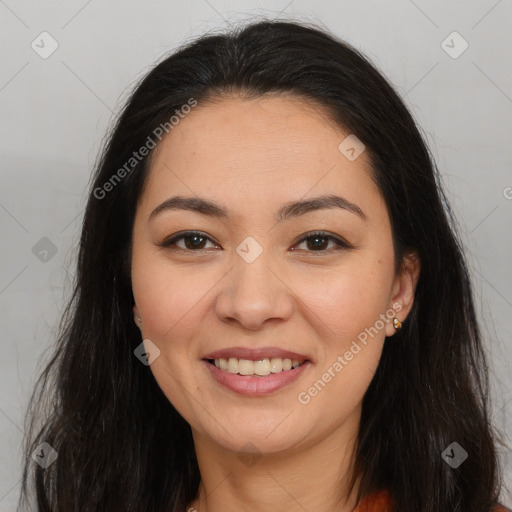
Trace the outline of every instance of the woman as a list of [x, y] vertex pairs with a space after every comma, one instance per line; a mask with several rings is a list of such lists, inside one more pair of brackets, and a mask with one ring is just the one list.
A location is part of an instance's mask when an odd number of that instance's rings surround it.
[[382, 75], [359, 52], [319, 29], [294, 23], [262, 21], [226, 35], [206, 35], [166, 58], [141, 81], [121, 114], [98, 164], [84, 218], [74, 294], [66, 312], [55, 355], [44, 371], [30, 411], [34, 419], [43, 397], [54, 397], [40, 430], [32, 424], [22, 490], [35, 484], [37, 511], [268, 511], [277, 509], [318, 511], [497, 512], [500, 487], [495, 435], [489, 417], [486, 367], [468, 273], [434, 163], [408, 110]]

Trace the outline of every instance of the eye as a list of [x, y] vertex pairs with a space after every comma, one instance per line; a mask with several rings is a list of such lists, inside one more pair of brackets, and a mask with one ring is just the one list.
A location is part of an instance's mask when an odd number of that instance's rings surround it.
[[301, 239], [298, 245], [305, 244], [308, 252], [332, 252], [326, 249], [331, 241], [334, 245], [334, 251], [353, 248], [348, 242], [340, 237], [322, 231], [318, 231], [309, 234]]
[[[163, 241], [159, 246], [166, 248], [174, 248], [186, 251], [197, 252], [207, 249], [206, 244], [211, 241], [214, 248], [218, 247], [209, 236], [205, 233], [197, 231], [188, 231], [179, 233]], [[301, 239], [294, 247], [306, 244], [306, 252], [331, 252], [328, 248], [330, 243], [334, 244], [334, 247], [331, 247], [334, 251], [353, 248], [348, 242], [340, 237], [322, 231], [318, 231], [309, 234]], [[297, 250], [295, 247], [291, 250]]]
[[[204, 233], [196, 231], [189, 231], [185, 232], [179, 233], [159, 244], [161, 247], [170, 248], [174, 246], [178, 249], [198, 252], [198, 251], [206, 249], [205, 244], [209, 241], [213, 243], [210, 237]], [[183, 245], [178, 243], [183, 241]]]

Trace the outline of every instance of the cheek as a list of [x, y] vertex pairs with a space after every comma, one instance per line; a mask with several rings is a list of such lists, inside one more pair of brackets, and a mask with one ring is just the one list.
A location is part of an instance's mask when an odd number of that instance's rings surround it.
[[212, 289], [218, 279], [215, 272], [202, 270], [197, 266], [193, 267], [177, 266], [166, 262], [162, 255], [148, 253], [144, 255], [134, 256], [132, 264], [132, 288], [136, 304], [143, 322], [145, 336], [163, 341], [179, 332], [179, 338], [186, 336], [186, 330], [192, 330], [196, 323], [204, 313], [204, 308], [208, 299], [208, 290]]
[[311, 415], [321, 414], [324, 409], [336, 410], [339, 418], [346, 417], [362, 399], [376, 371], [380, 358], [385, 338], [385, 322], [392, 279], [392, 258], [389, 265], [383, 266], [377, 261], [369, 264], [360, 261], [321, 279], [309, 280], [303, 283], [302, 294], [306, 299], [310, 321], [317, 324], [315, 342], [319, 345], [317, 367], [313, 378], [306, 384], [310, 387], [301, 390], [304, 394], [298, 397], [299, 403], [311, 403]]
[[321, 275], [313, 276], [297, 285], [297, 294], [302, 296], [307, 305], [324, 326], [327, 339], [336, 339], [342, 342], [356, 337], [361, 332], [375, 324], [381, 314], [385, 313], [388, 306], [393, 276], [391, 259], [389, 265], [383, 265], [366, 261], [361, 258], [356, 258], [348, 265]]
[[197, 361], [196, 346], [192, 341], [200, 336], [201, 318], [204, 318], [206, 302], [208, 298], [206, 291], [211, 289], [215, 281], [211, 271], [207, 273], [188, 267], [173, 265], [166, 261], [163, 255], [143, 247], [133, 253], [132, 264], [132, 288], [138, 311], [143, 321], [142, 333], [143, 339], [150, 339], [160, 350], [160, 355], [152, 363], [150, 369], [159, 386], [170, 401], [189, 422], [194, 420], [194, 407], [190, 405], [189, 397], [198, 393], [196, 382], [192, 377], [197, 369], [193, 366]]

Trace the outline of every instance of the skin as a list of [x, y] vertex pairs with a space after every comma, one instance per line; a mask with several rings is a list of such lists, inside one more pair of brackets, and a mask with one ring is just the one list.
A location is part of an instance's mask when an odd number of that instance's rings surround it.
[[[133, 230], [132, 275], [135, 314], [139, 316], [142, 339], [150, 339], [161, 351], [150, 367], [160, 387], [191, 427], [202, 479], [199, 496], [189, 507], [200, 512], [286, 511], [349, 512], [355, 507], [355, 492], [347, 494], [347, 482], [360, 420], [362, 399], [377, 368], [385, 338], [396, 333], [391, 320], [374, 336], [322, 390], [305, 405], [298, 400], [299, 393], [306, 391], [351, 347], [351, 343], [395, 304], [401, 309], [397, 316], [403, 323], [411, 308], [420, 265], [414, 254], [407, 256], [400, 272], [396, 274], [390, 222], [384, 201], [369, 173], [369, 161], [366, 152], [351, 162], [337, 148], [349, 133], [333, 123], [319, 106], [295, 96], [275, 96], [248, 100], [231, 96], [195, 107], [156, 148], [145, 188], [140, 198]], [[275, 346], [306, 355], [314, 363], [295, 382], [275, 393], [261, 397], [246, 397], [221, 386], [211, 376], [201, 360], [208, 352], [234, 346], [254, 347]], [[326, 194], [336, 194], [359, 206], [367, 220], [344, 209], [321, 209], [278, 223], [272, 216], [285, 203]], [[164, 211], [149, 221], [150, 212], [173, 195], [208, 198], [221, 204], [231, 211], [228, 219], [217, 219], [186, 210]], [[188, 238], [176, 242], [177, 246], [164, 248], [157, 245], [182, 230], [200, 230], [209, 236], [197, 250]], [[318, 229], [346, 239], [354, 248], [337, 250], [334, 242], [323, 239], [321, 250], [303, 238]], [[235, 250], [248, 235], [254, 238], [264, 250], [252, 264], [245, 261]], [[240, 456], [248, 442], [252, 446], [245, 460]]]

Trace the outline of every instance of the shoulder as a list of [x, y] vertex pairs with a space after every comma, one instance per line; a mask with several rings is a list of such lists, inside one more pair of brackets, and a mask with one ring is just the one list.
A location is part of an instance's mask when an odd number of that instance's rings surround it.
[[494, 512], [512, 512], [510, 509], [505, 507], [505, 506], [499, 504], [495, 507]]

